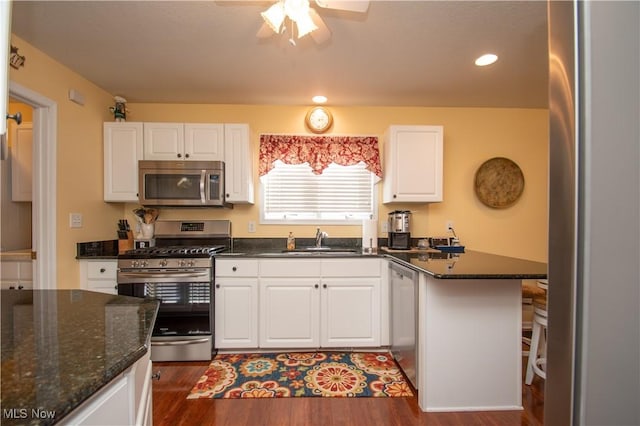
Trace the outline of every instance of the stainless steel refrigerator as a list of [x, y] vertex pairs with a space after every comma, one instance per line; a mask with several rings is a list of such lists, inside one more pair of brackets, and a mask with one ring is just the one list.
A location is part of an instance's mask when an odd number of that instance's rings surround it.
[[550, 1], [548, 5], [549, 47], [549, 116], [550, 120], [549, 179], [549, 279], [547, 373], [545, 385], [545, 425], [607, 425], [640, 424], [640, 251], [640, 130], [640, 3], [609, 1]]

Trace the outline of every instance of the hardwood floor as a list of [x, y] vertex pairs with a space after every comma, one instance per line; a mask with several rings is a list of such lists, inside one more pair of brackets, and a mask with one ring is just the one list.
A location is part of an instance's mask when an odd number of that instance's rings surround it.
[[208, 362], [154, 363], [153, 372], [161, 371], [160, 381], [153, 380], [153, 425], [195, 425], [260, 426], [341, 425], [358, 426], [387, 425], [391, 426], [424, 425], [543, 425], [544, 381], [537, 377], [531, 386], [523, 385], [523, 411], [468, 412], [452, 413], [424, 413], [419, 409], [416, 397], [408, 398], [299, 398], [236, 400], [209, 399], [186, 400], [191, 389], [207, 368]]

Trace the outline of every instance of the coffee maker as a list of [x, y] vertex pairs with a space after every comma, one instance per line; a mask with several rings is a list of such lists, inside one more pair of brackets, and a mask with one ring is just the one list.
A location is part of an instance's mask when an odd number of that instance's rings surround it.
[[397, 210], [389, 213], [388, 222], [388, 247], [391, 249], [403, 249], [405, 250], [410, 248], [411, 241], [410, 230], [410, 218], [411, 212], [406, 210], [403, 211]]

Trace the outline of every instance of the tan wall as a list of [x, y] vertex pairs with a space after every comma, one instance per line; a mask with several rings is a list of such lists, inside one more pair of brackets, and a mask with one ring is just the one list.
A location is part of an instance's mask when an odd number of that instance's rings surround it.
[[[412, 211], [412, 236], [444, 235], [446, 220], [454, 220], [456, 232], [464, 245], [471, 249], [541, 261], [547, 261], [547, 200], [548, 110], [524, 109], [383, 107], [330, 107], [334, 117], [334, 124], [329, 134], [376, 135], [380, 137], [380, 147], [383, 151], [383, 134], [390, 124], [444, 125], [444, 202], [429, 204], [400, 204], [380, 205], [378, 222], [385, 222], [388, 212], [397, 209], [408, 209]], [[303, 125], [308, 106], [269, 106], [142, 104], [130, 103], [129, 121], [215, 122], [249, 122], [254, 150], [255, 186], [259, 189], [257, 170], [259, 135], [263, 133], [309, 133]], [[513, 160], [522, 168], [525, 178], [525, 190], [520, 200], [512, 207], [501, 210], [489, 208], [480, 203], [474, 194], [474, 175], [479, 166], [486, 160], [496, 156], [503, 156]], [[237, 206], [232, 210], [208, 209], [161, 209], [161, 218], [205, 218], [232, 219], [234, 237], [284, 237], [292, 230], [297, 237], [312, 237], [316, 227], [305, 225], [259, 225], [259, 190], [254, 206]], [[321, 226], [332, 236], [360, 237], [362, 232], [360, 226]], [[255, 221], [258, 225], [255, 233], [248, 233], [248, 221]], [[133, 220], [132, 210], [138, 205], [126, 205], [126, 214]]]
[[[443, 234], [446, 220], [453, 220], [460, 240], [470, 249], [542, 261], [547, 259], [547, 196], [548, 110], [519, 109], [373, 107], [331, 107], [334, 117], [333, 134], [381, 136], [390, 124], [439, 124], [444, 126], [444, 202], [431, 204], [380, 205], [379, 222], [385, 221], [388, 212], [397, 209], [413, 210], [412, 234], [418, 236]], [[58, 112], [57, 135], [57, 210], [58, 288], [75, 288], [79, 286], [75, 244], [79, 242], [115, 238], [116, 221], [123, 216], [134, 222], [132, 211], [137, 204], [103, 203], [103, 173], [102, 123], [113, 119], [107, 108], [113, 104], [112, 96], [77, 74], [53, 60], [17, 37], [12, 35], [12, 41], [27, 58], [27, 65], [19, 70], [10, 69], [11, 80], [57, 102]], [[303, 121], [308, 107], [298, 106], [143, 104], [129, 103], [128, 121], [217, 122], [249, 122], [254, 150], [254, 168], [257, 172], [257, 146], [260, 133], [307, 133]], [[525, 175], [525, 191], [519, 202], [511, 208], [500, 210], [489, 209], [478, 201], [473, 192], [473, 176], [481, 163], [494, 156], [508, 157], [518, 163]], [[285, 237], [291, 229], [298, 237], [313, 236], [313, 226], [258, 225], [256, 234], [247, 233], [248, 221], [259, 221], [259, 195], [254, 206], [237, 206], [232, 210], [208, 209], [162, 209], [160, 218], [223, 218], [233, 220], [234, 236], [264, 236]], [[331, 236], [360, 237], [360, 226], [322, 226]], [[84, 215], [84, 227], [79, 229], [69, 229], [69, 215], [73, 211]], [[68, 89], [76, 89], [85, 95], [86, 104], [80, 106], [68, 100]], [[255, 174], [256, 190], [259, 181]]]
[[[25, 66], [17, 70], [10, 68], [9, 80], [57, 102], [57, 181], [56, 186], [57, 282], [59, 288], [79, 288], [79, 267], [75, 258], [77, 242], [114, 238], [117, 221], [122, 215], [122, 205], [110, 205], [103, 202], [103, 168], [102, 123], [111, 119], [108, 108], [113, 102], [113, 97], [81, 76], [60, 64], [16, 36], [12, 34], [11, 41], [26, 58]], [[85, 96], [85, 106], [80, 106], [68, 100], [68, 89], [78, 90]], [[73, 212], [83, 213], [83, 228], [73, 229], [69, 228], [69, 215]]]

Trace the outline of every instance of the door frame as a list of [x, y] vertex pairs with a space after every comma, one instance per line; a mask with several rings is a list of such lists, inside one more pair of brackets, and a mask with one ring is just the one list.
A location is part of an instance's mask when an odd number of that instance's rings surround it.
[[35, 289], [57, 289], [56, 222], [56, 211], [57, 119], [57, 103], [52, 100], [17, 83], [9, 81], [9, 97], [33, 107], [33, 190], [32, 213], [32, 251], [36, 253], [36, 259], [33, 263], [33, 277]]

